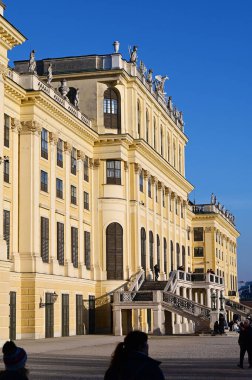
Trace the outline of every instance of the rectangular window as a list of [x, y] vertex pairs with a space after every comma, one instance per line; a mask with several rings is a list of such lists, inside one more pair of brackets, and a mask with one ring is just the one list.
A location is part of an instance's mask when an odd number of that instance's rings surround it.
[[78, 268], [78, 229], [74, 227], [71, 227], [71, 255], [73, 266], [74, 268]]
[[181, 204], [181, 218], [184, 218], [184, 207], [182, 203]]
[[151, 194], [151, 180], [149, 177], [148, 182], [148, 196], [150, 199], [152, 195]]
[[190, 256], [190, 247], [188, 245], [188, 256]]
[[63, 181], [61, 179], [57, 178], [56, 179], [56, 197], [62, 199], [63, 199]]
[[71, 203], [75, 205], [77, 204], [77, 196], [76, 187], [72, 185], [71, 186]]
[[63, 167], [63, 142], [60, 138], [57, 143], [57, 166], [61, 167], [62, 169]]
[[205, 240], [203, 238], [203, 227], [196, 227], [198, 228], [194, 228], [194, 241], [201, 241]]
[[4, 182], [9, 183], [9, 160], [7, 159], [5, 160], [4, 161]]
[[7, 249], [7, 259], [11, 258], [10, 257], [10, 211], [6, 210], [3, 210], [3, 236], [5, 241], [6, 239]]
[[107, 171], [107, 184], [116, 184], [120, 185], [121, 183], [121, 161], [109, 160], [107, 160], [106, 164], [107, 168], [106, 173]]
[[59, 222], [57, 222], [57, 259], [59, 263], [59, 265], [64, 265], [64, 224]]
[[44, 128], [42, 128], [41, 135], [41, 157], [42, 157], [46, 159], [48, 159], [48, 131]]
[[85, 264], [87, 269], [90, 270], [90, 232], [86, 231], [84, 231], [84, 248]]
[[72, 148], [71, 155], [71, 173], [75, 175], [76, 175], [77, 167], [77, 150], [74, 148]]
[[4, 115], [4, 145], [5, 147], [9, 147], [10, 130], [10, 116], [9, 116], [5, 114]]
[[89, 210], [89, 193], [88, 193], [84, 191], [84, 209]]
[[40, 189], [45, 192], [48, 192], [48, 173], [42, 170], [41, 171], [41, 184]]
[[143, 192], [143, 171], [141, 171], [139, 175], [139, 188], [140, 192]]
[[163, 207], [165, 207], [165, 190], [162, 191], [163, 201]]
[[194, 273], [204, 273], [204, 268], [195, 268]]
[[44, 217], [41, 217], [41, 253], [42, 261], [46, 263], [50, 262], [49, 261], [49, 219]]
[[156, 204], [158, 201], [158, 186], [156, 183], [155, 187], [156, 193]]
[[204, 252], [203, 247], [194, 247], [194, 257], [204, 257]]
[[84, 161], [84, 180], [87, 182], [89, 182], [89, 159], [86, 155]]

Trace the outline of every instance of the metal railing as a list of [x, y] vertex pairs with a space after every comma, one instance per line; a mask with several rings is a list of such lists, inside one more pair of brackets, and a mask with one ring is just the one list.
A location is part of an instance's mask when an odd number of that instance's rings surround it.
[[252, 308], [249, 307], [240, 303], [230, 300], [226, 298], [225, 301], [225, 306], [228, 308], [232, 309], [233, 312], [238, 314], [242, 314], [244, 316], [252, 316]]

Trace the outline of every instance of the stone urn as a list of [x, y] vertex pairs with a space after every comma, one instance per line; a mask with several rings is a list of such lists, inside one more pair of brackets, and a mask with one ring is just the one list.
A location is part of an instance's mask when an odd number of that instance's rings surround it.
[[114, 49], [114, 53], [118, 53], [120, 45], [119, 41], [114, 41], [113, 44]]

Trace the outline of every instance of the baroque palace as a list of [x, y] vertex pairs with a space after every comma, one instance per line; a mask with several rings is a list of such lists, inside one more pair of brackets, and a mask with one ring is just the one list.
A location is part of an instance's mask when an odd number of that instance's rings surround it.
[[[3, 217], [0, 221], [0, 340], [53, 337], [90, 333], [112, 333], [120, 335], [135, 327], [154, 334], [184, 333], [210, 328], [221, 310], [229, 320], [235, 310], [246, 313], [238, 302], [237, 283], [237, 239], [239, 235], [232, 215], [219, 204], [213, 194], [208, 204], [192, 204], [188, 199], [193, 187], [185, 177], [185, 148], [187, 141], [182, 114], [173, 106], [171, 97], [166, 98], [164, 91], [165, 76], [155, 75], [137, 62], [137, 46], [132, 48], [128, 62], [119, 52], [119, 43], [115, 41], [113, 54], [44, 59], [36, 62], [35, 51], [31, 52], [29, 61], [16, 61], [13, 69], [8, 66], [8, 51], [24, 42], [26, 38], [4, 18], [4, 5], [0, 3], [0, 162], [3, 174], [0, 178], [0, 206]], [[155, 265], [159, 281], [153, 281], [155, 273]]]

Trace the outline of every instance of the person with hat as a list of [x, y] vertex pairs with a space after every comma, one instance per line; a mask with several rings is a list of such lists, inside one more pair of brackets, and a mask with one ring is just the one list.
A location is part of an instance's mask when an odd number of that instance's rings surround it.
[[12, 341], [7, 341], [3, 346], [2, 350], [3, 354], [3, 359], [5, 366], [5, 370], [0, 373], [0, 380], [28, 380], [28, 370], [25, 366], [27, 360], [27, 356], [26, 352], [23, 348], [19, 347]]

